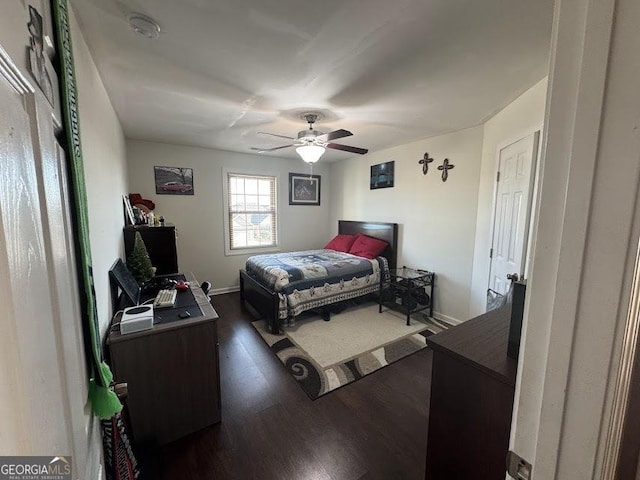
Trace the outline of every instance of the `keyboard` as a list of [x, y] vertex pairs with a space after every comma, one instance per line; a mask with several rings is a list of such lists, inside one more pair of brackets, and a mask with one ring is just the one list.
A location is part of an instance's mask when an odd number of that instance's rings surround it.
[[175, 289], [161, 289], [157, 294], [154, 300], [153, 304], [154, 308], [164, 308], [173, 307], [175, 303], [177, 292]]

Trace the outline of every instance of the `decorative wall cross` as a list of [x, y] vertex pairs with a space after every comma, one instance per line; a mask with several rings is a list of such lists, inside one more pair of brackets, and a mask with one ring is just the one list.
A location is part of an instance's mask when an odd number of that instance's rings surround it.
[[429, 157], [429, 154], [425, 151], [423, 159], [419, 160], [418, 164], [422, 164], [422, 169], [423, 175], [427, 175], [429, 166], [428, 164], [434, 161], [434, 159]]
[[442, 171], [442, 181], [446, 183], [448, 176], [448, 170], [452, 169], [456, 166], [452, 164], [450, 164], [448, 159], [444, 159], [443, 164], [438, 166], [437, 168]]

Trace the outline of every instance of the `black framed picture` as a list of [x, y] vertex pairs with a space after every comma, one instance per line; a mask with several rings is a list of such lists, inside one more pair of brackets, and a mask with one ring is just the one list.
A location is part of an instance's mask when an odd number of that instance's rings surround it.
[[321, 176], [317, 175], [289, 173], [289, 205], [320, 205], [321, 183]]
[[154, 166], [154, 170], [156, 194], [183, 195], [194, 195], [193, 168], [157, 166]]
[[370, 189], [386, 188], [394, 186], [394, 161], [391, 161], [374, 165], [371, 166], [370, 175]]

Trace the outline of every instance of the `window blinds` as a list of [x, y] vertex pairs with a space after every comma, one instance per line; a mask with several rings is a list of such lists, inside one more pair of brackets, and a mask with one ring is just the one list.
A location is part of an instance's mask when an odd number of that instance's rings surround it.
[[246, 248], [277, 246], [277, 216], [276, 177], [238, 174], [228, 173], [228, 186], [229, 244], [230, 249], [234, 250]]

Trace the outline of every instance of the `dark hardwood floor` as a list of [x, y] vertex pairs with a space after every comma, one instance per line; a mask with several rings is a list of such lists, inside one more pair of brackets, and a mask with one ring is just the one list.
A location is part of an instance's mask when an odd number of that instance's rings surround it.
[[250, 324], [253, 319], [247, 310], [241, 307], [238, 293], [213, 297], [213, 303], [220, 317], [219, 325], [222, 403], [222, 422], [166, 446], [143, 459], [144, 479], [184, 480], [197, 479], [323, 480], [388, 479], [424, 479], [432, 351], [426, 349], [312, 402], [266, 346]]

